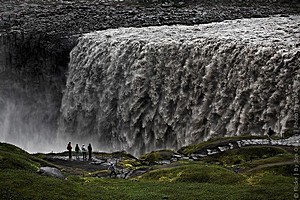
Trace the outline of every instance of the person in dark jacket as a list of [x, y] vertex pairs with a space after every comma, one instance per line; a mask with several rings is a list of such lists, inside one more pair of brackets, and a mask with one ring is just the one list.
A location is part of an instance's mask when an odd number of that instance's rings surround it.
[[69, 142], [67, 146], [67, 150], [69, 151], [69, 159], [72, 159], [72, 149], [71, 142]]
[[114, 173], [115, 178], [117, 175], [115, 165], [112, 163], [110, 163], [110, 165], [108, 169], [111, 171], [110, 176], [109, 174], [110, 178], [111, 178], [111, 177]]
[[268, 133], [267, 133], [270, 139], [271, 137], [272, 136], [275, 134], [275, 130], [274, 132], [271, 128], [269, 128]]
[[90, 143], [88, 146], [89, 160], [93, 159], [92, 158], [92, 147]]
[[76, 155], [76, 159], [79, 159], [79, 156], [80, 148], [78, 144], [76, 144], [75, 149]]

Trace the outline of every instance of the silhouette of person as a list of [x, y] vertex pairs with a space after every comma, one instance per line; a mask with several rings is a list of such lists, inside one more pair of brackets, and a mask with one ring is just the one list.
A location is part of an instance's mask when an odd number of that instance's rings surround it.
[[81, 150], [82, 150], [83, 160], [86, 160], [87, 158], [87, 150], [84, 144], [83, 143]]
[[69, 142], [67, 146], [67, 150], [69, 151], [69, 159], [73, 158], [72, 157], [72, 149], [71, 142]]
[[234, 168], [234, 172], [237, 173], [239, 172], [239, 165], [236, 165]]
[[270, 137], [276, 133], [270, 128], [269, 127], [268, 133], [267, 133], [269, 137], [270, 138], [272, 138]]
[[110, 163], [110, 165], [108, 169], [112, 172], [110, 174], [110, 179], [111, 177], [114, 173], [115, 178], [117, 175], [115, 165], [112, 163]]
[[92, 147], [90, 143], [88, 146], [89, 160], [93, 159], [92, 158]]
[[76, 159], [79, 159], [79, 155], [80, 149], [78, 144], [77, 143], [75, 149], [76, 155]]

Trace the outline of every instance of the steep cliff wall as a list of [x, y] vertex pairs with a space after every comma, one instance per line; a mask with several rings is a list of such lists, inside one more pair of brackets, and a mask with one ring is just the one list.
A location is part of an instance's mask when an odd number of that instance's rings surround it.
[[299, 98], [300, 62], [300, 17], [274, 17], [262, 19], [246, 19], [194, 26], [170, 26], [139, 28], [119, 28], [87, 34], [80, 38], [78, 45], [72, 50], [66, 88], [62, 104], [62, 132], [76, 138], [94, 138], [94, 144], [97, 140], [103, 150], [117, 150], [124, 149], [134, 154], [138, 154], [161, 148], [176, 148], [217, 135], [226, 136], [246, 134], [254, 134], [261, 135], [265, 133], [264, 129], [271, 127], [278, 133], [293, 127], [295, 100]]

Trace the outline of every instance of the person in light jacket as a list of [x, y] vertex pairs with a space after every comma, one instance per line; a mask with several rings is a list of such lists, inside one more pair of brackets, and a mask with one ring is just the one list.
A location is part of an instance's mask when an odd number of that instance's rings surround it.
[[87, 150], [84, 144], [83, 144], [81, 148], [82, 153], [83, 157], [83, 160], [86, 160], [87, 158]]

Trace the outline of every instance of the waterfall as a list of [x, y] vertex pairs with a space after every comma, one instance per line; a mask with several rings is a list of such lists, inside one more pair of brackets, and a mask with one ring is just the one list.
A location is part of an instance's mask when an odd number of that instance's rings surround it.
[[57, 135], [59, 112], [62, 96], [61, 89], [65, 84], [65, 78], [61, 68], [63, 55], [59, 55], [57, 59], [50, 50], [45, 49], [43, 40], [39, 34], [32, 35], [19, 32], [11, 32], [10, 34], [0, 33], [0, 142], [6, 142], [14, 144], [30, 152], [41, 152], [60, 151], [65, 149], [65, 142], [58, 140]]
[[300, 70], [300, 16], [291, 17], [275, 17], [260, 19], [244, 19], [192, 26], [169, 26], [113, 29], [89, 33], [80, 38], [77, 45], [70, 54], [69, 70], [61, 108], [61, 132], [79, 140], [92, 139], [102, 150], [125, 150], [136, 155], [156, 149], [167, 148], [173, 149], [216, 136], [230, 136], [247, 134], [263, 135], [269, 126], [279, 134], [293, 126], [295, 101], [299, 90]]
[[[274, 17], [260, 19], [243, 19], [191, 26], [170, 26], [112, 29], [90, 33], [80, 38], [76, 47], [72, 50], [65, 90], [61, 93], [64, 83], [64, 75], [63, 62], [68, 59], [59, 54], [51, 55], [53, 51], [42, 50], [43, 41], [39, 35], [23, 35], [17, 32], [10, 35], [0, 35], [0, 140], [13, 143], [31, 152], [57, 150], [65, 149], [66, 142], [92, 143], [95, 149], [108, 151], [125, 150], [135, 155], [163, 148], [175, 149], [216, 136], [228, 136], [248, 134], [263, 135], [270, 126], [279, 135], [290, 129], [294, 129], [299, 112], [300, 46], [300, 16]], [[57, 126], [59, 130], [58, 137], [56, 132]]]

